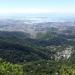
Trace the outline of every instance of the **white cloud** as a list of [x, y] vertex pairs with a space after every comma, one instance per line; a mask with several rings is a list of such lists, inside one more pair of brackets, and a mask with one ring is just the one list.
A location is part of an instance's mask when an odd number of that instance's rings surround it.
[[60, 13], [75, 13], [75, 10], [72, 8], [67, 8], [69, 9], [65, 8], [66, 9], [60, 8], [62, 9], [0, 9], [0, 14], [7, 14], [20, 13], [30, 13], [34, 14], [39, 13], [53, 13], [51, 12]]
[[51, 11], [48, 9], [0, 9], [0, 13], [4, 14], [15, 13], [47, 13]]

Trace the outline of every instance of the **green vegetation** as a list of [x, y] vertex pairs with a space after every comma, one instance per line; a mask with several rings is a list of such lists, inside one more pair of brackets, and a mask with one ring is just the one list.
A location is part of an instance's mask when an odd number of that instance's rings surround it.
[[20, 64], [12, 64], [12, 63], [1, 60], [0, 61], [0, 75], [75, 75], [75, 64], [71, 64], [73, 65], [64, 63], [62, 64], [61, 62], [57, 62], [48, 60], [47, 61], [45, 60], [41, 60], [33, 62], [29, 62]]
[[[75, 50], [75, 41], [74, 41], [74, 35], [71, 37], [69, 34], [67, 37], [66, 35], [61, 35], [60, 36], [58, 34], [54, 33], [54, 35], [53, 34], [50, 34], [50, 36], [48, 36], [48, 33], [44, 39], [42, 39], [44, 37], [42, 36], [42, 38], [33, 39], [28, 37], [30, 37], [29, 34], [26, 33], [20, 33], [20, 32], [0, 32], [0, 75], [75, 75], [75, 51], [74, 50]], [[67, 49], [70, 49], [68, 51], [72, 49], [72, 53], [71, 53], [71, 56], [69, 57], [69, 59], [67, 59], [63, 57], [61, 55], [63, 55], [63, 51], [67, 50]], [[58, 57], [57, 56], [59, 56], [59, 58], [62, 58], [62, 59], [58, 59]], [[68, 39], [73, 39], [73, 40], [68, 40]], [[61, 54], [61, 55], [58, 55], [58, 54]], [[55, 37], [54, 35], [56, 35]], [[56, 60], [57, 58], [58, 60]], [[52, 35], [52, 38], [51, 35]], [[48, 39], [48, 38], [50, 38]], [[51, 37], [51, 38], [50, 37]]]
[[[0, 63], [0, 75], [23, 75], [24, 71], [23, 73], [23, 66], [21, 65], [16, 64], [12, 64], [9, 62], [3, 61], [1, 58]], [[25, 74], [24, 73], [24, 75], [25, 75]]]

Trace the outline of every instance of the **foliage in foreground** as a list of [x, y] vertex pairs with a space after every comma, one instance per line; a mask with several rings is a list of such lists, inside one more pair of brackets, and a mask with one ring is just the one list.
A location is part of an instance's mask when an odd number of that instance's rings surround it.
[[64, 62], [64, 64], [57, 62], [47, 60], [46, 62], [46, 60], [42, 60], [38, 61], [25, 63], [19, 64], [14, 64], [1, 60], [0, 61], [0, 75], [75, 75], [75, 65], [71, 64], [73, 65], [69, 64], [71, 65], [67, 64], [65, 64]]
[[0, 64], [0, 75], [23, 75], [23, 69], [22, 65], [14, 64], [8, 63], [10, 62], [2, 61], [1, 59]]

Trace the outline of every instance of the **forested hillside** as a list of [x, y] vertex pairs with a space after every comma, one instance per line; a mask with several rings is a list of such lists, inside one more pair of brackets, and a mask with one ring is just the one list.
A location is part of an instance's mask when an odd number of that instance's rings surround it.
[[[71, 35], [63, 35], [55, 33], [53, 34], [54, 33], [50, 34], [49, 33], [45, 34], [42, 34], [42, 37], [33, 39], [34, 38], [30, 38], [30, 35], [28, 33], [16, 32], [9, 32], [1, 31], [0, 34], [0, 74], [3, 75], [75, 75], [75, 46], [74, 47], [75, 43], [74, 38], [75, 37], [73, 34], [71, 38]], [[46, 36], [49, 35], [51, 36]]]

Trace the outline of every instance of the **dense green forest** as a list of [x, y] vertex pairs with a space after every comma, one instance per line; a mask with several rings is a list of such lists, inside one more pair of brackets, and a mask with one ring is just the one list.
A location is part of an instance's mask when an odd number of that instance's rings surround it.
[[[75, 50], [74, 52], [75, 46], [75, 40], [74, 42], [75, 35], [67, 35], [69, 36], [54, 33], [50, 33], [44, 34], [41, 36], [39, 37], [41, 38], [38, 38], [34, 39], [29, 37], [31, 36], [27, 33], [17, 32], [4, 32], [6, 31], [2, 32], [1, 30], [0, 35], [0, 75], [75, 75]], [[60, 54], [58, 57], [58, 51], [61, 55], [68, 47], [70, 49], [72, 48], [71, 52], [71, 56], [68, 59], [65, 57], [60, 56]], [[59, 57], [59, 59], [57, 58]]]

